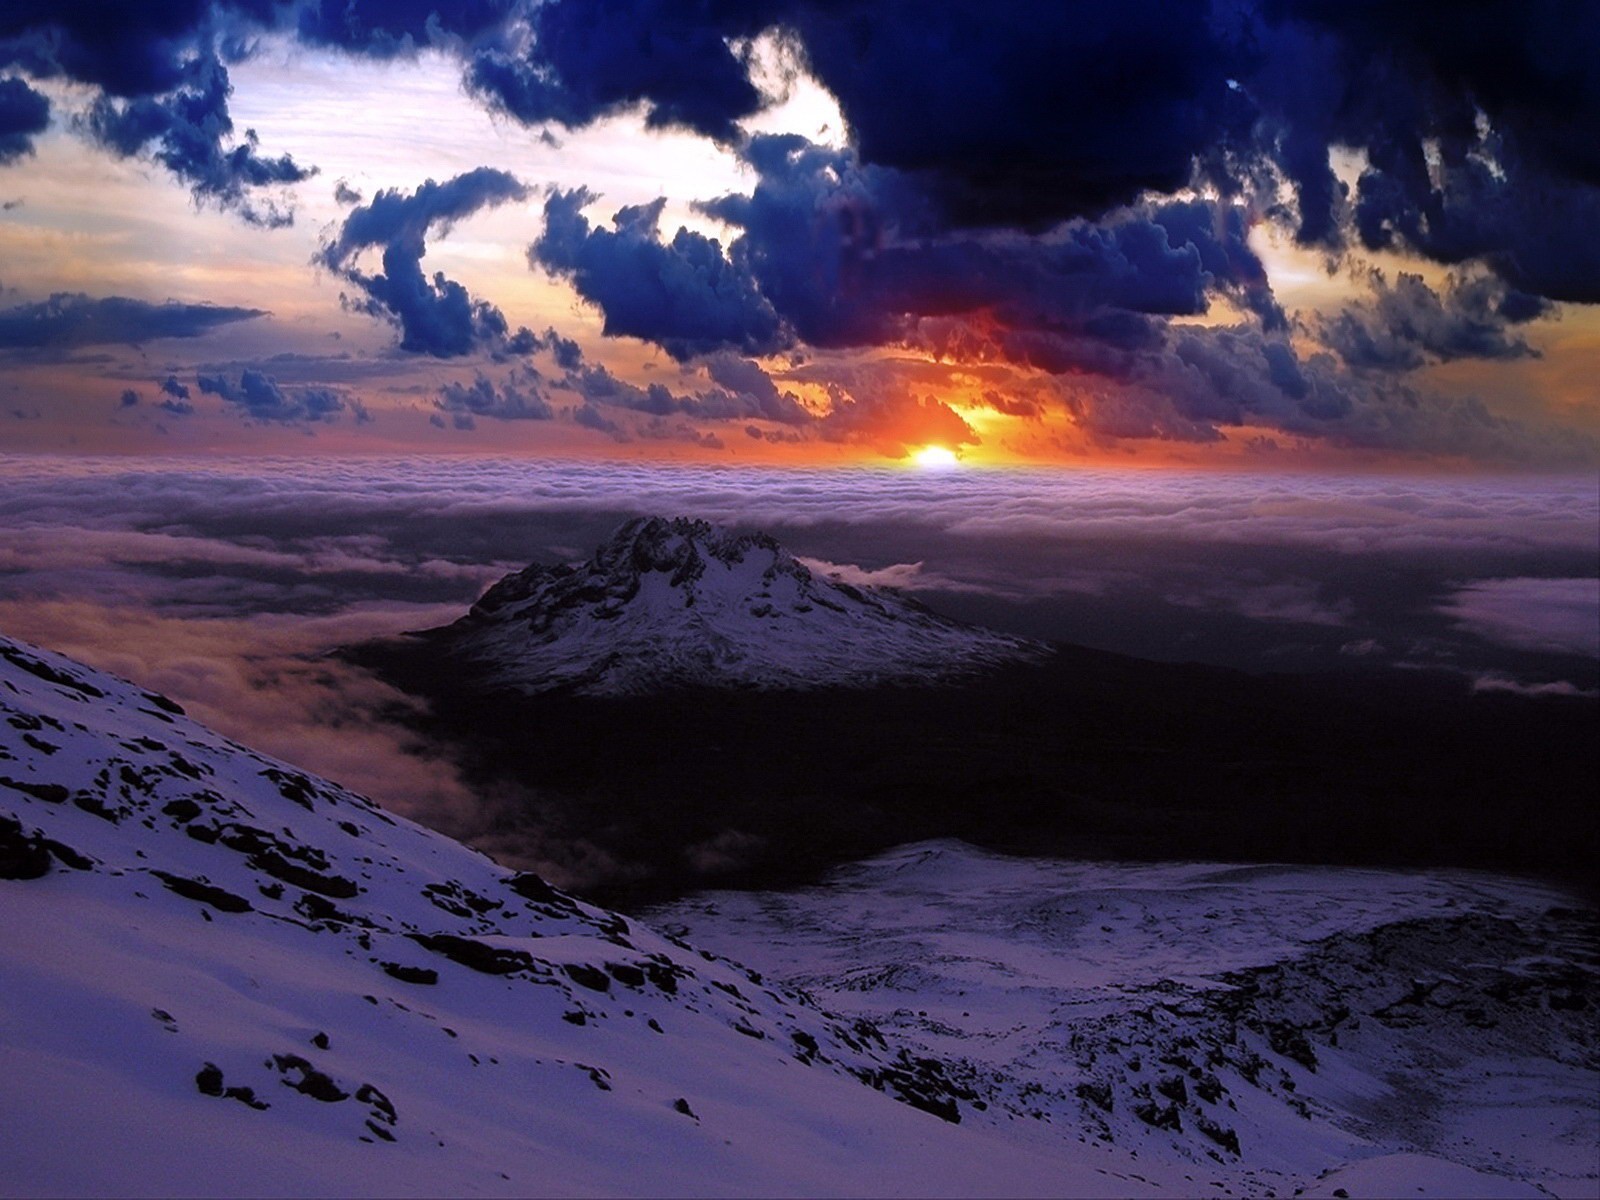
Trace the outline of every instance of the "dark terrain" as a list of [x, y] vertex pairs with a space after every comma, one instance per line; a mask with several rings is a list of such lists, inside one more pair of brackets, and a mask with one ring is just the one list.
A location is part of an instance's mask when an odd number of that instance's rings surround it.
[[515, 798], [507, 830], [539, 829], [549, 845], [588, 843], [622, 865], [580, 883], [604, 904], [635, 906], [708, 885], [771, 886], [802, 882], [833, 865], [906, 841], [947, 836], [1005, 852], [1142, 860], [1189, 859], [1469, 867], [1529, 874], [1586, 887], [1600, 849], [1596, 806], [1595, 699], [1470, 692], [1459, 676], [1401, 671], [1352, 676], [1257, 676], [1210, 666], [1162, 664], [1065, 645], [1044, 665], [1018, 666], [953, 686], [788, 692], [689, 690], [645, 698], [487, 692], [425, 636], [352, 647], [345, 655], [431, 705], [421, 731], [451, 747], [470, 783]]

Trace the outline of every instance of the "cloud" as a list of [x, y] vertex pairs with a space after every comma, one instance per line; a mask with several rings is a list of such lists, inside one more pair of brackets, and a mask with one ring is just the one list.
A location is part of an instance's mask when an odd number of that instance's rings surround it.
[[1042, 331], [1125, 346], [1160, 335], [1149, 318], [1205, 313], [1213, 295], [1232, 295], [1276, 329], [1283, 325], [1260, 261], [1246, 243], [1243, 216], [1226, 206], [1197, 201], [1116, 210], [1098, 222], [1068, 222], [1035, 237], [1013, 232], [970, 233], [944, 230], [914, 178], [861, 163], [853, 152], [817, 146], [791, 134], [754, 137], [741, 153], [758, 174], [752, 194], [726, 196], [701, 205], [705, 212], [742, 230], [729, 249], [730, 266], [746, 268], [764, 297], [798, 338], [814, 346], [858, 346], [902, 339], [914, 318], [980, 317], [985, 326], [1010, 331]]
[[[1600, 211], [1600, 156], [1591, 133], [1600, 114], [1600, 96], [1589, 82], [1588, 66], [1600, 52], [1600, 33], [1559, 4], [1535, 3], [1504, 9], [1463, 11], [1416, 4], [1394, 11], [1311, 2], [1268, 2], [1254, 31], [1261, 65], [1246, 87], [1268, 122], [1279, 129], [1279, 161], [1298, 191], [1302, 240], [1337, 247], [1350, 221], [1361, 243], [1373, 249], [1404, 246], [1442, 263], [1483, 260], [1512, 286], [1552, 299], [1589, 303], [1600, 298], [1600, 244], [1591, 234]], [[1348, 202], [1332, 178], [1326, 149], [1333, 143], [1363, 152], [1367, 163]]]
[[360, 422], [370, 419], [361, 403], [330, 389], [304, 386], [288, 388], [280, 386], [274, 378], [251, 369], [245, 369], [236, 384], [224, 376], [199, 375], [197, 381], [201, 394], [218, 396], [248, 418], [265, 422], [297, 424], [336, 420], [340, 413], [350, 412]]
[[523, 123], [578, 127], [625, 110], [641, 107], [649, 128], [683, 127], [728, 144], [738, 139], [737, 121], [761, 108], [762, 98], [750, 81], [747, 62], [730, 45], [731, 38], [754, 36], [764, 27], [763, 4], [723, 6], [712, 21], [706, 7], [669, 0], [636, 0], [630, 3], [575, 3], [563, 1], [536, 6], [527, 15], [527, 25], [501, 45], [481, 49], [471, 58], [466, 77], [467, 87], [498, 110]]
[[1010, 10], [976, 2], [882, 9], [866, 37], [848, 10], [795, 4], [793, 22], [807, 65], [837, 99], [863, 156], [870, 163], [925, 174], [941, 203], [961, 224], [1046, 226], [1066, 217], [1098, 214], [1147, 190], [1169, 192], [1188, 183], [1192, 163], [1230, 123], [1234, 98], [1226, 84], [1235, 59], [1203, 9], [1142, 0], [1097, 10], [1090, 21], [1070, 5]]
[[452, 3], [441, 3], [437, 0], [306, 0], [292, 9], [295, 34], [304, 42], [383, 59], [409, 56], [426, 47], [450, 48], [502, 25], [513, 6], [506, 0], [456, 0]]
[[841, 582], [857, 587], [928, 590], [935, 585], [932, 577], [924, 571], [924, 563], [898, 563], [870, 570], [854, 563], [835, 563], [821, 558], [797, 556], [797, 560], [813, 572], [834, 581]]
[[[634, 111], [652, 128], [677, 127], [738, 147], [768, 99], [752, 80], [754, 40], [768, 36], [838, 101], [859, 167], [899, 177], [920, 200], [931, 234], [1009, 230], [1038, 233], [1191, 188], [1293, 227], [1301, 242], [1341, 253], [1350, 245], [1405, 248], [1447, 265], [1476, 261], [1525, 294], [1573, 302], [1600, 300], [1600, 155], [1593, 136], [1600, 110], [1590, 68], [1600, 53], [1597, 27], [1559, 2], [1470, 9], [1423, 3], [1390, 7], [1287, 0], [1180, 6], [1141, 0], [1098, 10], [1090, 21], [1073, 5], [1010, 9], [974, 0], [858, 9], [810, 0], [709, 4], [680, 0], [554, 0], [530, 7], [501, 0], [380, 4], [373, 0], [165, 0], [154, 4], [84, 7], [23, 0], [0, 13], [0, 67], [38, 79], [64, 77], [99, 89], [100, 133], [109, 147], [146, 146], [197, 190], [269, 222], [287, 214], [251, 194], [305, 172], [288, 158], [263, 158], [246, 139], [229, 149], [225, 63], [248, 55], [260, 34], [277, 30], [307, 45], [395, 60], [429, 46], [462, 62], [465, 87], [492, 109], [525, 123], [575, 128]], [[1337, 146], [1365, 164], [1352, 187], [1335, 175], [1330, 151]]]
[[0, 349], [63, 349], [92, 345], [137, 344], [167, 338], [191, 338], [201, 336], [220, 326], [266, 315], [264, 310], [172, 301], [159, 304], [123, 297], [92, 298], [82, 293], [55, 293], [46, 301], [0, 310]]
[[[429, 179], [410, 194], [394, 189], [380, 190], [369, 204], [355, 209], [346, 217], [336, 237], [324, 243], [315, 260], [356, 286], [365, 296], [347, 301], [354, 310], [392, 321], [401, 327], [401, 350], [443, 358], [460, 356], [482, 349], [527, 353], [536, 347], [533, 335], [524, 329], [512, 336], [502, 311], [487, 302], [474, 300], [462, 285], [437, 272], [428, 280], [420, 266], [429, 233], [437, 227], [442, 237], [457, 222], [481, 210], [528, 197], [528, 188], [509, 173], [481, 166], [441, 183]], [[382, 273], [366, 273], [355, 264], [356, 256], [367, 247], [381, 247]]]
[[[489, 582], [532, 561], [566, 561], [586, 554], [629, 515], [682, 512], [773, 533], [816, 567], [858, 583], [899, 585], [946, 614], [1026, 634], [1174, 660], [1221, 662], [1254, 669], [1377, 668], [1399, 657], [1536, 689], [1553, 683], [1593, 692], [1596, 679], [1537, 645], [1582, 647], [1580, 615], [1595, 622], [1600, 505], [1591, 478], [1245, 476], [1217, 473], [965, 469], [933, 475], [896, 468], [833, 470], [549, 463], [532, 470], [519, 459], [305, 458], [173, 462], [25, 457], [0, 463], [0, 629], [57, 647], [171, 694], [226, 733], [344, 781], [411, 815], [503, 853], [541, 855], [582, 871], [583, 853], [547, 830], [506, 831], [510, 800], [462, 787], [450, 762], [388, 719], [405, 701], [364, 674], [322, 656], [336, 644], [440, 624], [460, 615]], [[1501, 619], [1534, 649], [1479, 634]], [[1462, 585], [1464, 567], [1498, 576]]]
[[497, 385], [480, 372], [471, 384], [448, 383], [442, 387], [435, 402], [435, 407], [440, 413], [449, 414], [457, 429], [475, 428], [475, 417], [485, 417], [497, 420], [549, 420], [554, 418], [555, 411], [539, 392], [536, 376], [521, 384], [512, 376]]
[[[1344, 446], [1515, 462], [1586, 463], [1597, 453], [1593, 439], [1535, 428], [1496, 415], [1476, 399], [1439, 396], [1385, 380], [1352, 376], [1332, 356], [1297, 354], [1237, 207], [1195, 201], [1148, 204], [1115, 212], [1098, 223], [1074, 221], [1035, 238], [1012, 233], [909, 238], [920, 217], [905, 181], [861, 166], [849, 155], [790, 137], [753, 138], [745, 154], [760, 173], [754, 192], [707, 203], [706, 210], [743, 231], [728, 248], [683, 230], [671, 244], [660, 241], [655, 205], [619, 212], [615, 231], [592, 228], [581, 213], [589, 193], [556, 193], [546, 202], [547, 231], [531, 252], [535, 261], [569, 274], [580, 293], [603, 307], [607, 332], [645, 337], [681, 359], [799, 342], [822, 347], [903, 344], [960, 362], [997, 362], [1062, 378], [1057, 394], [1079, 427], [1096, 440], [1157, 439], [1215, 443], [1227, 427], [1259, 425]], [[1410, 276], [1383, 292], [1369, 313], [1358, 306], [1324, 333], [1360, 365], [1532, 353], [1507, 327], [1547, 311], [1546, 303], [1482, 275], [1458, 280], [1441, 299]], [[1213, 296], [1227, 296], [1256, 320], [1234, 327], [1172, 326], [1167, 317], [1205, 313]], [[824, 431], [860, 429], [882, 402], [844, 394], [851, 403]], [[972, 440], [947, 421], [925, 438]], [[1085, 375], [1104, 385], [1078, 386]]]
[[619, 423], [604, 415], [593, 403], [586, 403], [573, 410], [573, 419], [579, 426], [603, 433], [619, 442], [631, 441], [631, 435]]
[[[1298, 579], [1269, 580], [1254, 572], [1255, 578], [1234, 578], [1207, 581], [1196, 587], [1182, 589], [1168, 594], [1167, 600], [1177, 606], [1230, 611], [1255, 620], [1301, 624], [1343, 626], [1349, 624], [1351, 605], [1344, 601], [1328, 602], [1321, 594], [1322, 589], [1310, 581]], [[1348, 649], [1350, 642], [1339, 647], [1340, 654], [1359, 656], [1359, 652]]]
[[931, 396], [916, 397], [910, 390], [887, 389], [877, 392], [864, 392], [855, 398], [836, 391], [830, 412], [819, 422], [818, 429], [824, 440], [860, 442], [870, 445], [888, 457], [903, 458], [917, 445], [935, 444], [954, 449], [980, 444], [981, 439], [975, 430], [945, 403]]
[[1525, 340], [1511, 333], [1509, 327], [1548, 313], [1550, 302], [1505, 287], [1492, 277], [1453, 278], [1442, 294], [1429, 287], [1419, 275], [1401, 272], [1392, 287], [1380, 272], [1372, 273], [1373, 299], [1349, 305], [1334, 317], [1322, 319], [1317, 326], [1321, 338], [1351, 366], [1391, 370], [1412, 370], [1428, 363], [1464, 358], [1505, 359], [1539, 356]]
[[1567, 680], [1528, 683], [1498, 672], [1485, 672], [1473, 678], [1472, 691], [1476, 693], [1499, 692], [1534, 697], [1556, 696], [1579, 698], [1593, 698], [1600, 695], [1600, 690], [1582, 688]]
[[556, 386], [575, 392], [589, 404], [625, 409], [659, 418], [676, 414], [697, 419], [719, 421], [761, 419], [794, 426], [812, 425], [818, 419], [791, 393], [781, 393], [757, 364], [727, 356], [709, 361], [708, 367], [714, 381], [726, 385], [693, 392], [674, 392], [664, 384], [653, 382], [642, 389], [619, 378], [601, 365], [585, 365], [563, 377]]
[[681, 227], [670, 243], [660, 241], [658, 222], [664, 200], [619, 209], [613, 217], [613, 229], [592, 226], [581, 211], [599, 198], [583, 188], [552, 192], [545, 201], [545, 231], [529, 248], [530, 263], [571, 282], [578, 294], [602, 309], [605, 336], [633, 336], [652, 341], [680, 360], [728, 347], [749, 354], [771, 353], [786, 344], [775, 314], [746, 270], [725, 258], [720, 243]]
[[1600, 657], [1600, 580], [1589, 578], [1506, 578], [1482, 580], [1462, 586], [1438, 607], [1463, 628], [1490, 641], [1530, 650]]
[[15, 162], [33, 152], [33, 139], [47, 127], [49, 122], [50, 105], [47, 98], [16, 77], [0, 77], [0, 167]]
[[196, 201], [211, 201], [234, 211], [250, 223], [274, 229], [293, 224], [293, 209], [283, 203], [254, 195], [258, 189], [301, 182], [316, 174], [316, 168], [301, 167], [287, 154], [271, 159], [260, 154], [255, 131], [246, 129], [243, 140], [230, 145], [234, 128], [226, 102], [232, 90], [227, 69], [214, 53], [203, 53], [183, 62], [180, 87], [166, 95], [119, 100], [103, 95], [96, 97], [84, 121], [95, 142], [123, 157], [147, 153], [190, 186]]

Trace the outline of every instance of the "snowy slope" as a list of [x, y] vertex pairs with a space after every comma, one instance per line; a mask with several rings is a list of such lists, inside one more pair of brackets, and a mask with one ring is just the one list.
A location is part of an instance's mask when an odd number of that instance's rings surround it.
[[1005, 858], [952, 841], [910, 845], [837, 872], [822, 886], [789, 893], [710, 892], [650, 911], [652, 922], [806, 989], [833, 1011], [868, 1018], [895, 1040], [941, 1060], [989, 1106], [971, 1120], [1034, 1126], [1039, 1143], [1085, 1137], [1136, 1152], [1145, 1171], [1174, 1166], [1245, 1193], [1452, 1196], [1595, 1195], [1600, 1185], [1600, 952], [1595, 913], [1542, 886], [1488, 875], [1305, 867], [1099, 864]]
[[1049, 652], [1041, 645], [948, 620], [890, 591], [860, 589], [816, 576], [767, 535], [738, 535], [698, 520], [642, 518], [625, 523], [585, 564], [529, 567], [493, 585], [464, 619], [436, 634], [455, 654], [482, 665], [493, 683], [529, 693], [565, 687], [587, 694], [626, 694], [689, 686], [736, 687], [778, 690], [943, 680]]
[[945, 1118], [971, 1115], [932, 1064], [897, 1054], [865, 1023], [841, 1022], [749, 971], [562, 894], [377, 808], [362, 798], [234, 744], [187, 719], [171, 702], [57, 656], [0, 637], [0, 1122], [0, 1190], [7, 1194], [1130, 1194], [1154, 1188], [1126, 1175], [1126, 1156], [1020, 1147]]

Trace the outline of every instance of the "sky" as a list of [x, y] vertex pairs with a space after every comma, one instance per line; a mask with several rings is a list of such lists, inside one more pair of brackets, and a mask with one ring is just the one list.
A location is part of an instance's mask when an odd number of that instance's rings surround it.
[[160, 0], [129, 6], [15, 0], [0, 13], [0, 450], [53, 453], [540, 456], [596, 462], [682, 460], [810, 466], [910, 462], [931, 445], [965, 463], [1291, 471], [1591, 472], [1600, 458], [1600, 148], [1600, 14], [1591, 3], [1353, 5], [1315, 0], [1022, 4], [671, 0]]

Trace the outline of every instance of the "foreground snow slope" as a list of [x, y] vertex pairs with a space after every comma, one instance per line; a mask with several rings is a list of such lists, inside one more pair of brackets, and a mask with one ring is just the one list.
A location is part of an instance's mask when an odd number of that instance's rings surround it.
[[584, 564], [528, 567], [488, 589], [466, 618], [434, 635], [454, 654], [478, 667], [494, 685], [531, 693], [564, 687], [586, 694], [613, 695], [695, 686], [788, 689], [928, 681], [949, 678], [1049, 653], [1043, 645], [954, 622], [888, 590], [861, 589], [817, 576], [766, 534], [740, 535], [698, 520], [642, 518], [627, 522]]
[[1031, 1128], [1037, 1145], [1086, 1137], [1135, 1152], [1149, 1175], [1180, 1164], [1195, 1180], [1248, 1192], [1410, 1196], [1596, 1195], [1600, 1187], [1600, 956], [1594, 912], [1543, 886], [1475, 873], [1195, 864], [1100, 864], [1007, 858], [948, 841], [907, 846], [837, 872], [822, 886], [789, 893], [710, 892], [651, 911], [652, 922], [806, 989], [833, 1011], [869, 1018], [893, 1039], [939, 1059], [989, 1107], [971, 1119]]
[[0, 1122], [0, 1190], [8, 1194], [1135, 1194], [1155, 1190], [1126, 1155], [1076, 1146], [1019, 1146], [988, 1130], [942, 1120], [973, 1113], [942, 1081], [939, 1066], [898, 1055], [865, 1024], [843, 1023], [749, 971], [507, 871], [447, 839], [390, 816], [360, 797], [234, 744], [187, 719], [171, 702], [57, 656], [0, 637]]

